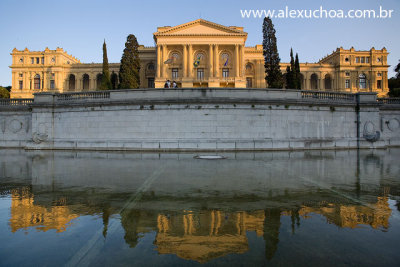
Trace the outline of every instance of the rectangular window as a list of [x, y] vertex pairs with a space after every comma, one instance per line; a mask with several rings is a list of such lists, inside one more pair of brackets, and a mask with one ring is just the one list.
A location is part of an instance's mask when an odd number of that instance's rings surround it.
[[154, 82], [154, 78], [148, 78], [148, 88], [154, 88], [155, 86]]
[[50, 89], [55, 89], [55, 80], [50, 80]]
[[22, 78], [23, 76], [22, 72], [21, 74], [20, 72], [19, 77]]
[[34, 82], [34, 89], [40, 89], [40, 79], [36, 79], [35, 77]]
[[345, 81], [345, 87], [346, 89], [350, 89], [350, 81], [351, 80], [347, 79]]
[[365, 63], [365, 57], [361, 57], [361, 63]]
[[349, 77], [350, 76], [350, 72], [346, 72], [345, 75], [345, 76]]
[[36, 59], [36, 64], [39, 64], [40, 61], [38, 56]]
[[203, 80], [204, 78], [204, 70], [203, 68], [199, 68], [198, 70], [197, 68], [197, 79], [199, 80]]
[[34, 59], [35, 58], [31, 57], [31, 64], [34, 64]]
[[366, 57], [366, 63], [370, 63], [370, 57]]
[[42, 57], [41, 60], [41, 64], [44, 64], [44, 57]]
[[360, 63], [360, 58], [358, 57], [356, 57], [356, 63]]
[[21, 81], [23, 80], [19, 81], [19, 89], [23, 89], [23, 81]]
[[377, 76], [380, 77], [382, 76], [382, 73], [377, 73]]
[[178, 68], [173, 68], [172, 71], [172, 78], [173, 80], [178, 79]]
[[377, 89], [382, 89], [382, 80], [377, 80]]
[[223, 78], [228, 78], [229, 76], [229, 69], [227, 68], [223, 68], [222, 70], [222, 74]]

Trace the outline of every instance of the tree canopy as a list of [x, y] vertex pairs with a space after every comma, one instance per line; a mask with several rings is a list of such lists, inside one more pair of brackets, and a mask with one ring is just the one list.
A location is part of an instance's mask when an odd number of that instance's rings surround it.
[[133, 34], [129, 34], [127, 39], [121, 60], [119, 76], [120, 83], [118, 88], [124, 89], [139, 88], [140, 82], [140, 74], [139, 76], [140, 68], [140, 62], [138, 48], [139, 46], [136, 38]]
[[266, 76], [265, 77], [267, 84], [268, 88], [283, 88], [283, 77], [282, 73], [280, 69], [280, 59], [277, 47], [277, 40], [275, 34], [276, 32], [273, 25], [272, 21], [269, 17], [265, 17], [263, 24], [263, 49], [264, 63]]
[[0, 98], [10, 98], [10, 94], [9, 90], [8, 90], [4, 87], [0, 86]]
[[108, 60], [107, 53], [107, 49], [106, 44], [104, 39], [103, 48], [103, 56], [102, 75], [102, 79], [100, 87], [101, 90], [107, 90], [112, 89], [112, 86], [110, 76]]

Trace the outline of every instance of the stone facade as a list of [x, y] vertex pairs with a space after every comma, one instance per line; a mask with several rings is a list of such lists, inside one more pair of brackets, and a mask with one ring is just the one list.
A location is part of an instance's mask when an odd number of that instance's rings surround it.
[[[201, 19], [195, 21], [172, 27], [168, 26], [158, 27], [157, 31], [153, 34], [156, 46], [152, 47], [139, 46], [139, 50], [141, 62], [140, 79], [140, 88], [162, 88], [167, 79], [176, 81], [179, 87], [189, 88], [200, 87], [266, 88], [262, 44], [254, 47], [245, 47], [247, 33], [243, 31], [243, 27], [225, 26]], [[35, 92], [69, 92], [92, 91], [98, 89], [101, 80], [102, 64], [98, 63], [86, 64], [82, 63], [62, 49], [50, 50], [47, 47], [44, 51], [12, 50], [12, 85], [11, 98], [31, 98]], [[375, 92], [380, 96], [386, 95], [388, 91], [388, 72], [387, 57], [388, 53], [386, 49], [377, 50], [373, 48], [368, 51], [356, 51], [353, 47], [348, 50], [339, 48], [316, 63], [300, 63], [302, 78], [302, 90], [313, 90], [351, 92]], [[110, 71], [114, 77], [114, 88], [118, 82], [119, 63], [110, 63]], [[288, 63], [281, 63], [281, 71], [285, 74]]]

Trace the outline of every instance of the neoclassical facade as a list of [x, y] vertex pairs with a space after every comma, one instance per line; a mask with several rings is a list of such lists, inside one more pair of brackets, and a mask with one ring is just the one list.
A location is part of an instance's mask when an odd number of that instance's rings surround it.
[[[246, 48], [247, 33], [243, 31], [243, 27], [225, 26], [201, 19], [193, 21], [173, 27], [169, 26], [159, 27], [153, 35], [155, 43], [154, 47], [139, 46], [139, 55], [141, 60], [140, 81], [140, 88], [163, 88], [166, 80], [176, 81], [179, 87], [215, 87], [266, 88], [264, 61], [261, 45]], [[35, 92], [77, 92], [98, 90], [101, 81], [102, 63], [82, 63], [61, 48], [51, 50], [47, 48], [43, 51], [29, 51], [26, 47], [25, 51], [14, 49], [12, 53], [12, 85], [11, 98], [31, 98]], [[353, 48], [348, 49], [339, 48], [316, 63], [300, 63], [303, 90], [337, 91], [344, 92], [377, 92], [379, 97], [388, 93], [388, 68], [387, 59], [388, 53], [386, 49], [377, 50], [373, 48], [367, 51], [357, 51]], [[110, 70], [114, 88], [118, 83], [119, 63], [110, 63]], [[286, 72], [287, 63], [281, 63], [282, 74]]]

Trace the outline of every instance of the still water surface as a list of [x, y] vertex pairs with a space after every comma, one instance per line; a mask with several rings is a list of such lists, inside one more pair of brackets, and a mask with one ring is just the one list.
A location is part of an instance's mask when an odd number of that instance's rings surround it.
[[215, 160], [194, 159], [195, 154], [158, 154], [79, 152], [28, 152], [21, 150], [0, 150], [0, 266], [76, 266], [176, 266], [211, 265], [252, 266], [275, 265], [316, 266], [400, 266], [400, 149], [384, 150], [318, 151], [222, 154], [227, 159]]

